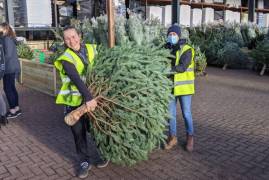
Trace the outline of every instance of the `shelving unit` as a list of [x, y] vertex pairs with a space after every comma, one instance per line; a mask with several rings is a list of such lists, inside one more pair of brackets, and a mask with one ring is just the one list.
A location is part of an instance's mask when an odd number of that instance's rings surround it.
[[[247, 18], [249, 13], [249, 8], [248, 8], [246, 3], [243, 4], [243, 6], [238, 3], [237, 2], [237, 6], [234, 6], [230, 4], [226, 4], [222, 2], [217, 3], [217, 2], [212, 3], [208, 2], [201, 1], [201, 2], [186, 0], [179, 0], [180, 5], [186, 5], [188, 6], [192, 9], [200, 9], [203, 11], [202, 18], [202, 22], [204, 22], [204, 18], [207, 17], [204, 12], [208, 10], [207, 8], [213, 9], [214, 11], [214, 20], [216, 20], [221, 19], [226, 21], [226, 18], [231, 19], [233, 19], [231, 21], [241, 22], [242, 19], [244, 20], [242, 22], [246, 22], [250, 19]], [[147, 17], [147, 10], [149, 6], [161, 6], [172, 5], [172, 0], [139, 0], [140, 4], [144, 9], [145, 7], [145, 17]], [[267, 4], [267, 6], [265, 5], [261, 7], [261, 5], [257, 4], [259, 8], [255, 8], [255, 13], [257, 13], [257, 15], [253, 15], [259, 19], [255, 19], [253, 22], [259, 22], [260, 18], [258, 18], [259, 14], [260, 15], [264, 13], [268, 20], [269, 9]], [[239, 12], [240, 14], [239, 20], [238, 21], [238, 16]], [[232, 13], [236, 14], [236, 17], [233, 16]], [[221, 12], [223, 12], [223, 15], [221, 15]], [[268, 22], [266, 26], [267, 28], [268, 26]], [[263, 7], [265, 6], [266, 8]]]
[[[202, 2], [200, 3], [196, 2], [180, 1], [180, 4], [185, 5], [190, 5], [192, 9], [193, 8], [212, 8], [218, 10], [228, 10], [240, 12], [244, 12], [248, 11], [248, 7], [243, 7], [241, 6], [237, 8], [238, 7], [231, 7], [225, 4], [215, 3], [208, 3]], [[172, 1], [170, 0], [141, 0], [142, 4], [146, 6], [151, 5], [170, 5]], [[265, 13], [269, 13], [269, 9], [260, 9], [256, 8], [255, 11], [258, 12]]]

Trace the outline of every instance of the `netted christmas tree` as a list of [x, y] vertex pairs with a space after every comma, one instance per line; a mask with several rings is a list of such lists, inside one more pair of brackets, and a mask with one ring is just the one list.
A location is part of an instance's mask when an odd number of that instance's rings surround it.
[[139, 161], [148, 159], [148, 154], [155, 148], [158, 147], [164, 142], [165, 138], [164, 132], [166, 128], [169, 113], [168, 106], [171, 95], [172, 82], [166, 76], [166, 72], [169, 72], [170, 67], [170, 63], [168, 59], [170, 52], [162, 48], [154, 46], [140, 46], [133, 43], [128, 43], [123, 46], [117, 46], [111, 49], [99, 49], [99, 53], [95, 60], [93, 68], [89, 70], [87, 84], [91, 92], [98, 100], [98, 105], [95, 111], [88, 113], [91, 120], [91, 128], [97, 144], [105, 158], [110, 159], [112, 162], [123, 165], [132, 165]]
[[258, 44], [256, 48], [251, 52], [251, 56], [255, 59], [257, 63], [266, 64], [264, 65], [269, 65], [269, 37], [267, 40], [267, 38], [262, 41], [258, 42]]
[[233, 67], [242, 67], [246, 66], [247, 62], [247, 58], [245, 54], [241, 51], [237, 43], [231, 42], [226, 42], [224, 45], [224, 47], [218, 50], [218, 55], [217, 64], [222, 65], [224, 70], [228, 67], [226, 66]]

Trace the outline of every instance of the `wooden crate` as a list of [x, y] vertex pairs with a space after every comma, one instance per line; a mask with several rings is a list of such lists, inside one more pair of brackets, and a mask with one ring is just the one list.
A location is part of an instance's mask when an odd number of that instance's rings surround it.
[[32, 49], [39, 49], [41, 50], [46, 49], [44, 50], [50, 49], [48, 48], [52, 45], [53, 41], [51, 40], [45, 40], [43, 41], [27, 41], [27, 45]]
[[54, 66], [50, 64], [40, 64], [40, 63], [29, 60], [24, 59], [20, 59], [21, 71], [20, 79], [20, 83], [25, 86], [36, 90], [47, 94], [53, 96], [57, 95], [57, 93], [59, 89], [61, 84], [59, 74]]

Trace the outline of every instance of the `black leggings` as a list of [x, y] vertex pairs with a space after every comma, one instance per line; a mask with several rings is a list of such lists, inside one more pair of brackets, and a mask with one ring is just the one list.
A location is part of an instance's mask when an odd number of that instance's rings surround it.
[[5, 74], [3, 78], [3, 87], [5, 94], [7, 98], [8, 103], [10, 108], [11, 109], [16, 108], [14, 107], [18, 106], [18, 93], [15, 86], [15, 73], [11, 73], [9, 74]]
[[[78, 122], [75, 125], [71, 126], [71, 130], [74, 137], [75, 145], [76, 145], [76, 149], [80, 162], [82, 162], [86, 161], [92, 164], [94, 159], [98, 161], [100, 161], [101, 160], [100, 153], [91, 135], [87, 133], [89, 130], [89, 121], [86, 116], [82, 116]], [[65, 115], [78, 107], [74, 107], [66, 106], [65, 109]]]

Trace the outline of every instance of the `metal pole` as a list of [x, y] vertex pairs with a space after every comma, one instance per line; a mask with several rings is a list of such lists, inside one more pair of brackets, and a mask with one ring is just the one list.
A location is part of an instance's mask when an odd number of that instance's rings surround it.
[[54, 15], [55, 27], [58, 27], [58, 20], [57, 7], [57, 0], [54, 0]]
[[172, 24], [178, 23], [179, 25], [180, 21], [180, 0], [172, 0]]
[[5, 17], [5, 22], [9, 22], [8, 13], [8, 7], [7, 0], [5, 0], [4, 3]]
[[125, 0], [126, 14], [126, 16], [127, 20], [129, 17], [128, 10], [130, 7], [130, 5], [129, 0]]
[[115, 31], [114, 27], [115, 29], [114, 23], [115, 25], [114, 18], [114, 11], [113, 0], [107, 0], [107, 7], [108, 23], [108, 42], [109, 40], [108, 44], [109, 48], [113, 48], [115, 45]]
[[7, 6], [7, 19], [9, 24], [13, 26], [15, 25], [14, 18], [13, 4], [13, 0], [8, 0], [6, 1], [7, 5], [6, 8]]
[[147, 18], [147, 8], [148, 4], [147, 0], [145, 0], [145, 21]]
[[250, 22], [254, 22], [255, 20], [254, 21], [255, 7], [255, 0], [248, 0], [248, 21]]

